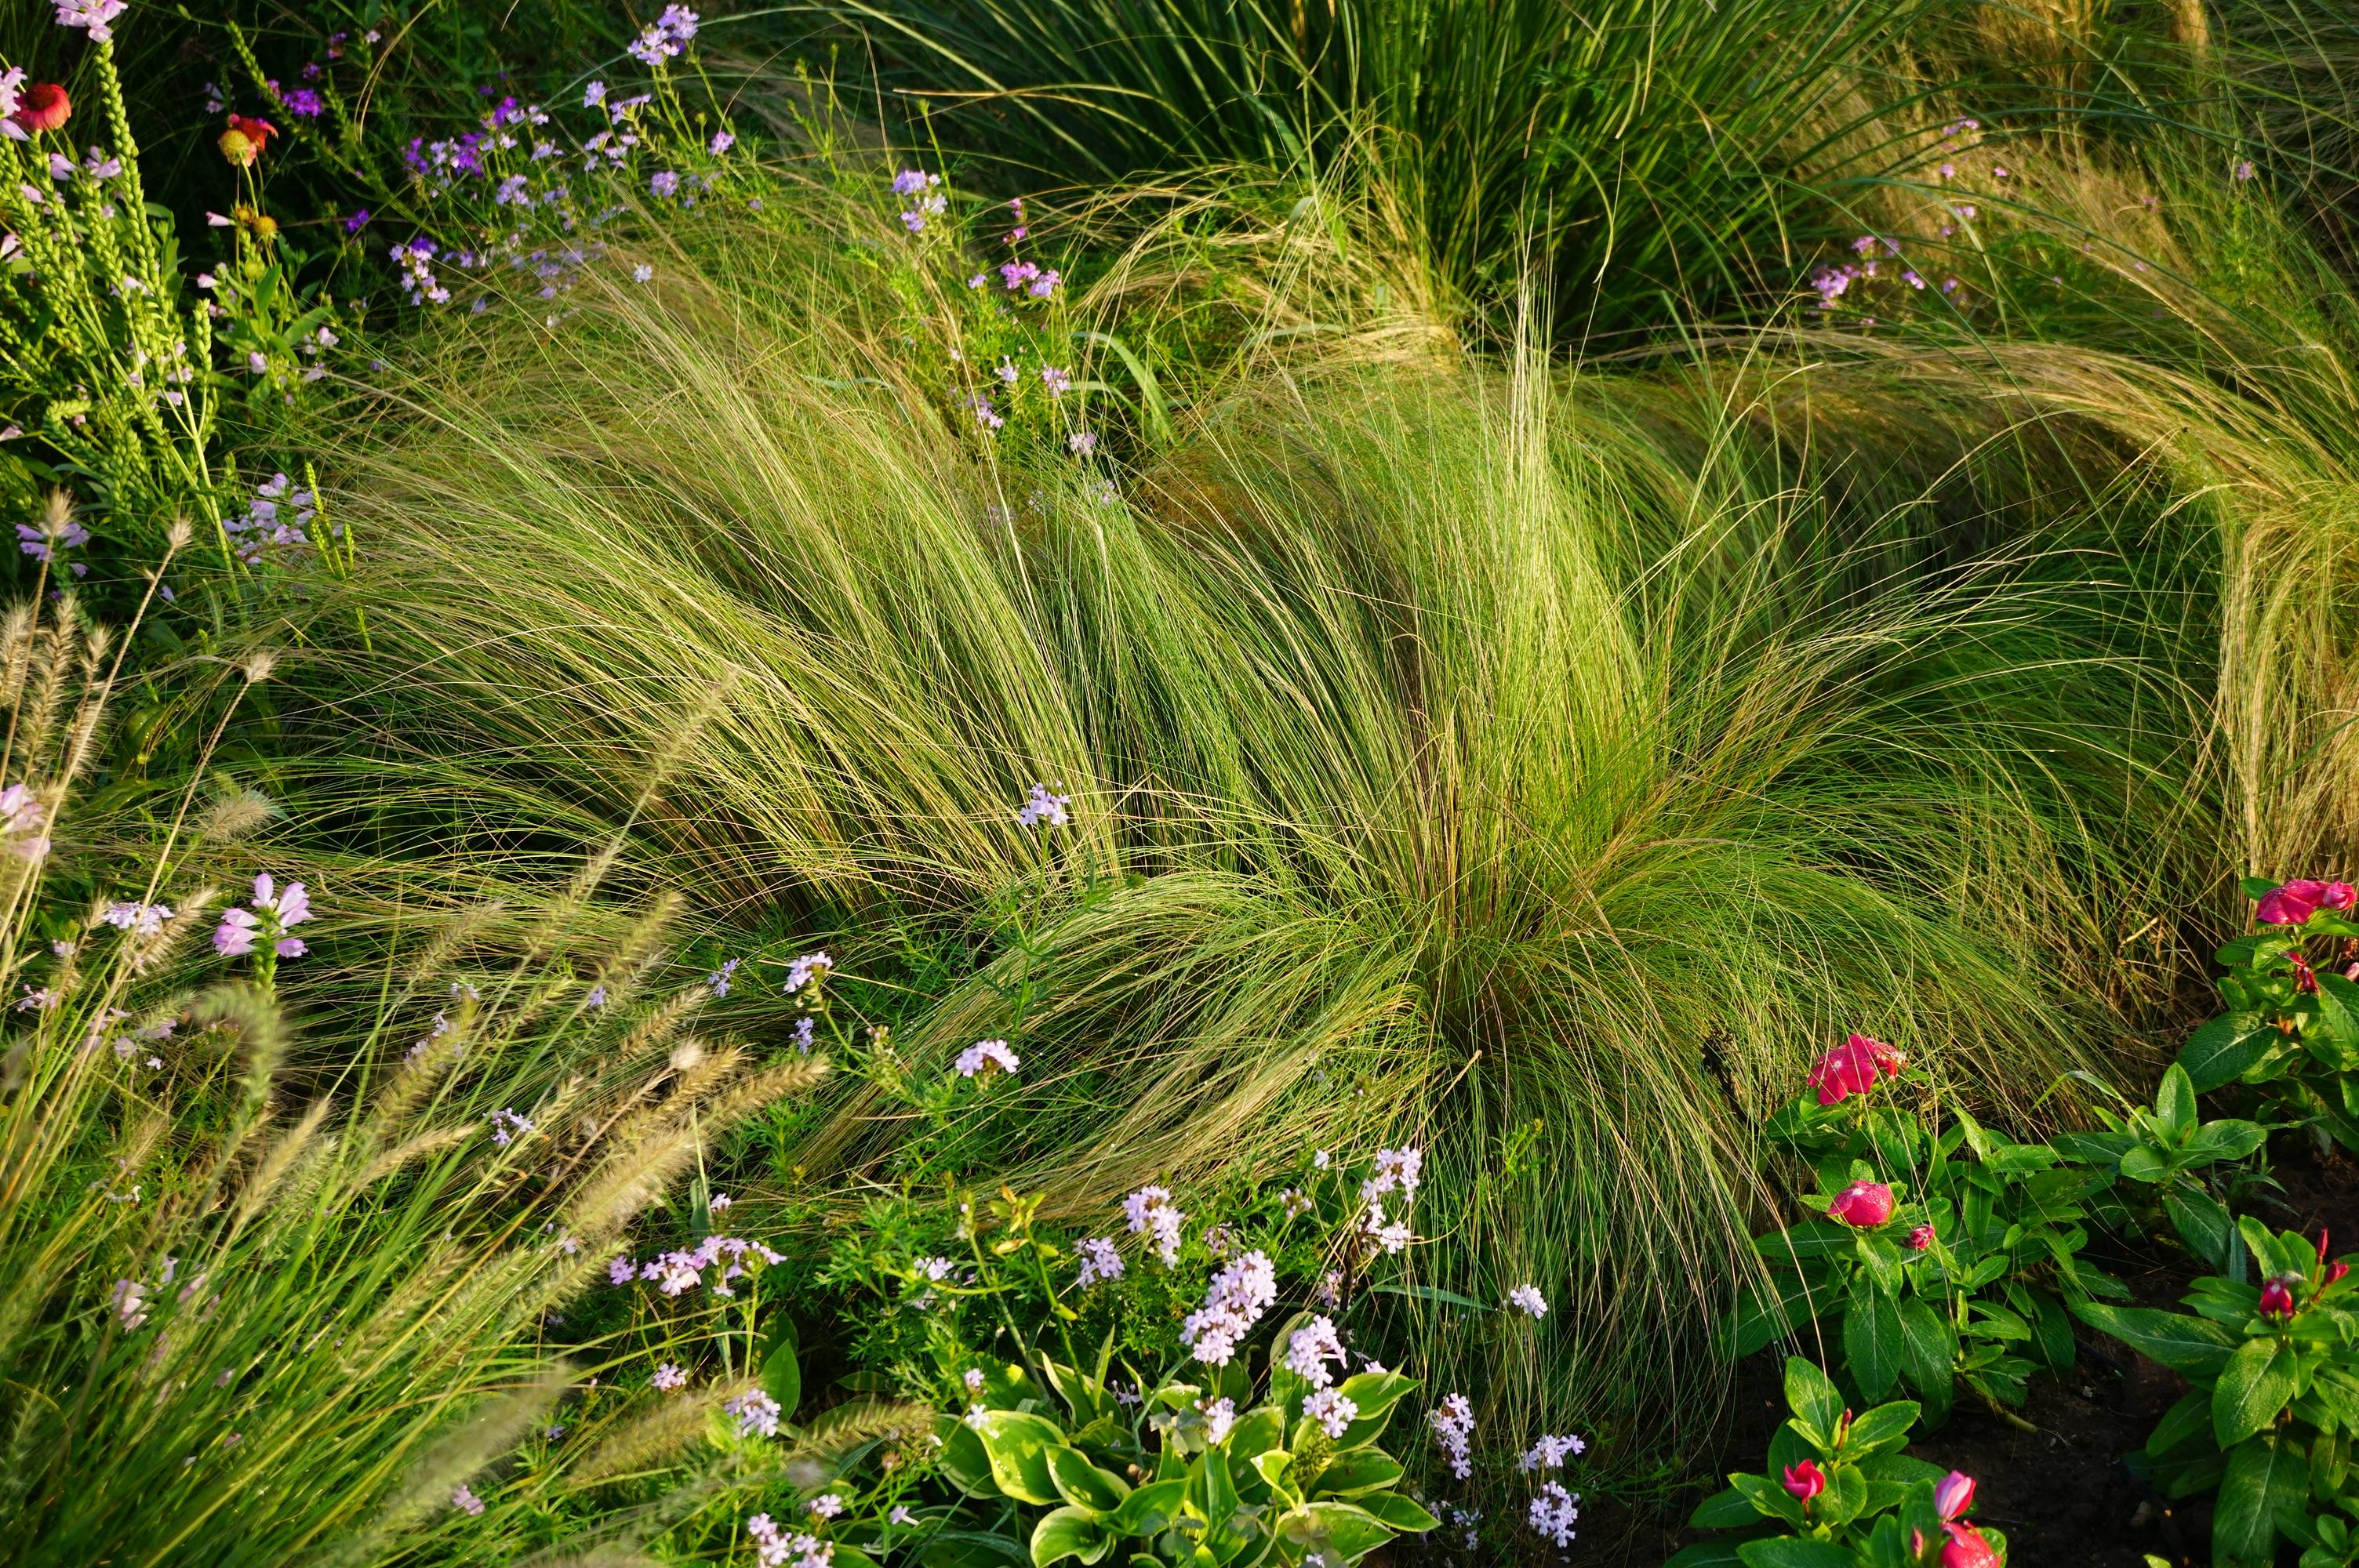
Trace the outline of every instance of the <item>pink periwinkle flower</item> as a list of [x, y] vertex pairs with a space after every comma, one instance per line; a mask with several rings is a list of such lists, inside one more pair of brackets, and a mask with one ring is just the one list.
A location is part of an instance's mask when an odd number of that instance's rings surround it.
[[2290, 1287], [2299, 1279], [2295, 1275], [2274, 1275], [2263, 1283], [2256, 1308], [2263, 1316], [2284, 1320], [2294, 1315], [2296, 1308]]
[[1974, 1478], [1952, 1470], [1936, 1486], [1934, 1501], [1940, 1517], [1946, 1521], [1958, 1519], [1971, 1510], [1976, 1488]]
[[1826, 1478], [1814, 1459], [1805, 1458], [1798, 1464], [1784, 1466], [1781, 1485], [1787, 1492], [1806, 1505], [1826, 1488]]
[[1945, 1521], [1942, 1527], [1951, 1538], [1943, 1546], [1940, 1559], [1941, 1568], [2000, 1568], [2000, 1558], [1977, 1528], [1970, 1524]]
[[1891, 1217], [1896, 1206], [1895, 1195], [1888, 1184], [1861, 1180], [1853, 1184], [1836, 1195], [1827, 1210], [1828, 1217], [1854, 1228], [1872, 1228], [1886, 1223]]

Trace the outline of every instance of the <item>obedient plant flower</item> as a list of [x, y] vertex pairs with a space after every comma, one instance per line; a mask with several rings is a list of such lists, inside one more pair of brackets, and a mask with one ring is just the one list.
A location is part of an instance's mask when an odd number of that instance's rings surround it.
[[233, 906], [224, 913], [213, 936], [214, 948], [224, 957], [252, 955], [257, 939], [266, 943], [275, 957], [300, 957], [308, 950], [302, 939], [286, 935], [288, 929], [310, 919], [311, 912], [304, 882], [291, 882], [280, 892], [270, 874], [256, 875], [250, 908]]
[[1943, 1546], [1940, 1559], [1941, 1568], [2000, 1568], [2000, 1558], [1977, 1528], [1970, 1524], [1944, 1521], [1943, 1528], [1951, 1539]]
[[1548, 1303], [1535, 1285], [1526, 1284], [1515, 1288], [1508, 1292], [1507, 1301], [1509, 1304], [1520, 1309], [1535, 1319], [1542, 1318], [1548, 1311]]
[[126, 10], [127, 0], [55, 0], [55, 25], [64, 27], [84, 29], [94, 43], [105, 43], [112, 40], [111, 23]]
[[2299, 1281], [2299, 1275], [2282, 1274], [2271, 1277], [2263, 1283], [2259, 1295], [2257, 1309], [2261, 1315], [2283, 1321], [2294, 1315], [2296, 1309], [2291, 1286]]
[[37, 133], [58, 130], [67, 124], [71, 113], [71, 102], [64, 88], [55, 82], [37, 82], [23, 90], [9, 117], [9, 123], [22, 133]]
[[14, 784], [0, 791], [0, 841], [5, 841], [8, 850], [21, 860], [37, 860], [47, 855], [51, 840], [38, 831], [47, 821], [47, 810], [25, 784]]
[[1826, 1489], [1826, 1478], [1814, 1459], [1805, 1458], [1798, 1464], [1784, 1466], [1781, 1485], [1788, 1494], [1804, 1503], [1806, 1510], [1810, 1501]]
[[1976, 1487], [1973, 1478], [1952, 1470], [1935, 1487], [1935, 1501], [1937, 1511], [1943, 1521], [1957, 1520], [1971, 1510]]
[[1873, 1228], [1889, 1221], [1895, 1208], [1895, 1196], [1889, 1184], [1860, 1180], [1835, 1195], [1827, 1211], [1828, 1217], [1855, 1228]]

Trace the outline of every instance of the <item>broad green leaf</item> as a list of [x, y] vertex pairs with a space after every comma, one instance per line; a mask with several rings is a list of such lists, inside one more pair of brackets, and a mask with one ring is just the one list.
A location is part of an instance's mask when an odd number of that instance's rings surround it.
[[1225, 1445], [1234, 1458], [1246, 1459], [1264, 1451], [1277, 1448], [1283, 1440], [1285, 1429], [1285, 1412], [1274, 1405], [1261, 1405], [1238, 1420], [1231, 1431]]
[[790, 1421], [800, 1401], [801, 1381], [796, 1333], [790, 1317], [782, 1311], [774, 1313], [765, 1337], [765, 1353], [759, 1379], [765, 1392], [777, 1401], [784, 1418]]
[[2167, 1194], [2163, 1199], [2164, 1211], [2190, 1253], [2209, 1267], [2224, 1267], [2234, 1235], [2234, 1220], [2226, 1206], [2208, 1194], [2190, 1190]]
[[1723, 1322], [1722, 1330], [1731, 1355], [1740, 1357], [1751, 1355], [1792, 1334], [1799, 1325], [1811, 1322], [1819, 1309], [1829, 1302], [1827, 1282], [1814, 1275], [1804, 1277], [1783, 1276], [1773, 1292], [1765, 1292], [1757, 1281], [1746, 1288], [1743, 1304]]
[[2246, 1341], [2233, 1353], [2214, 1389], [2212, 1404], [2215, 1439], [2223, 1449], [2231, 1448], [2274, 1421], [2294, 1396], [2299, 1352], [2292, 1346], [2273, 1338], [2258, 1338]]
[[2125, 1152], [2118, 1162], [2121, 1175], [2132, 1181], [2150, 1184], [2160, 1182], [2171, 1173], [2171, 1166], [2169, 1161], [2150, 1145], [2140, 1143]]
[[942, 1446], [937, 1458], [940, 1473], [962, 1492], [974, 1497], [995, 1497], [1003, 1495], [994, 1477], [991, 1463], [980, 1437], [962, 1422], [950, 1421], [943, 1423], [941, 1432]]
[[1739, 1553], [1740, 1543], [1728, 1541], [1711, 1541], [1686, 1547], [1665, 1562], [1664, 1568], [1740, 1568], [1744, 1561]]
[[1112, 1549], [1117, 1539], [1103, 1519], [1086, 1510], [1070, 1506], [1059, 1508], [1043, 1517], [1034, 1528], [1030, 1540], [1030, 1554], [1034, 1568], [1043, 1568], [1070, 1558], [1085, 1564], [1099, 1563]]
[[2156, 1115], [2162, 1128], [2175, 1144], [2192, 1135], [2197, 1123], [2196, 1093], [2187, 1069], [2175, 1062], [2164, 1074], [2156, 1098]]
[[1856, 1231], [1826, 1219], [1810, 1219], [1783, 1230], [1767, 1232], [1755, 1239], [1755, 1249], [1773, 1264], [1847, 1257], [1853, 1254]]
[[1064, 1446], [1063, 1433], [1050, 1422], [1033, 1413], [1009, 1411], [986, 1411], [975, 1430], [990, 1463], [992, 1476], [1001, 1490], [1023, 1502], [1053, 1507], [1062, 1500], [1055, 1487], [1049, 1463], [1049, 1451]]
[[1405, 1467], [1380, 1450], [1365, 1447], [1340, 1453], [1318, 1476], [1312, 1489], [1316, 1496], [1347, 1497], [1388, 1487], [1401, 1478]]
[[1358, 1498], [1356, 1503], [1393, 1531], [1407, 1533], [1421, 1533], [1437, 1528], [1439, 1520], [1413, 1499], [1397, 1493], [1379, 1493]]
[[1904, 1367], [1909, 1384], [1926, 1398], [1945, 1409], [1949, 1401], [1957, 1346], [1951, 1326], [1924, 1302], [1913, 1296], [1900, 1301], [1898, 1314], [1903, 1341]]
[[2192, 1163], [2204, 1163], [2244, 1159], [2261, 1147], [2267, 1137], [2266, 1130], [2252, 1121], [2234, 1119], [2224, 1119], [2204, 1124], [2190, 1141], [2186, 1151]]
[[1784, 1388], [1789, 1409], [1823, 1434], [1830, 1437], [1844, 1406], [1843, 1397], [1828, 1376], [1814, 1364], [1799, 1357], [1789, 1357], [1785, 1365]]
[[1908, 1433], [1920, 1415], [1920, 1406], [1914, 1401], [1897, 1400], [1875, 1406], [1854, 1419], [1846, 1443], [1846, 1456], [1862, 1456], [1905, 1444]]
[[1251, 1457], [1250, 1463], [1253, 1469], [1288, 1507], [1299, 1499], [1299, 1489], [1292, 1485], [1288, 1476], [1294, 1462], [1293, 1455], [1285, 1450], [1274, 1448], [1257, 1453]]
[[1419, 1387], [1419, 1380], [1397, 1373], [1383, 1372], [1356, 1374], [1343, 1379], [1339, 1386], [1340, 1394], [1352, 1401], [1358, 1411], [1358, 1416], [1353, 1424], [1386, 1415], [1398, 1400]]
[[1745, 1528], [1758, 1523], [1762, 1516], [1742, 1491], [1733, 1487], [1704, 1498], [1697, 1507], [1688, 1521], [1691, 1529], [1729, 1530]]
[[1803, 1537], [1785, 1536], [1743, 1542], [1737, 1548], [1739, 1561], [1748, 1568], [1857, 1568], [1857, 1561], [1851, 1552], [1833, 1543]]
[[1288, 1540], [1307, 1547], [1318, 1547], [1344, 1563], [1355, 1562], [1391, 1539], [1394, 1532], [1379, 1519], [1353, 1504], [1332, 1501], [1309, 1502], [1301, 1511], [1281, 1519], [1278, 1531]]
[[1897, 1381], [1905, 1348], [1897, 1301], [1865, 1275], [1855, 1275], [1843, 1332], [1843, 1342], [1847, 1368], [1866, 1398], [1880, 1400]]
[[1132, 1489], [1125, 1479], [1092, 1464], [1082, 1453], [1067, 1445], [1049, 1449], [1048, 1463], [1053, 1485], [1068, 1505], [1105, 1513], [1117, 1509]]
[[2211, 1396], [2204, 1390], [2192, 1390], [2177, 1401], [2149, 1433], [2144, 1451], [2149, 1457], [2159, 1458], [2199, 1438], [2209, 1442], [2212, 1429]]
[[2227, 1365], [2234, 1343], [2225, 1330], [2207, 1320], [2152, 1308], [2126, 1308], [2101, 1303], [2078, 1303], [2072, 1309], [2083, 1321], [2158, 1363], [2189, 1377], [2213, 1378]]
[[2274, 1559], [2275, 1519], [2283, 1509], [2299, 1509], [2307, 1491], [2307, 1465], [2292, 1445], [2267, 1439], [2254, 1439], [2229, 1450], [2214, 1509], [2213, 1546], [2215, 1562], [2250, 1562], [2267, 1563]]
[[1146, 1537], [1158, 1533], [1181, 1512], [1188, 1484], [1181, 1478], [1151, 1481], [1131, 1491], [1113, 1515], [1112, 1525], [1124, 1537]]
[[2194, 1031], [2180, 1054], [2178, 1065], [2184, 1068], [2193, 1091], [2206, 1094], [2234, 1081], [2260, 1059], [2268, 1047], [2268, 1031], [2238, 1021], [2233, 1014], [2213, 1019]]

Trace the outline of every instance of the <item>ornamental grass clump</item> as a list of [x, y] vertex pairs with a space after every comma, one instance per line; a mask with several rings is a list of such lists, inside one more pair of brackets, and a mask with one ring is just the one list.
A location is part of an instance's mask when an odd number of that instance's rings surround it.
[[[356, 1024], [337, 1024], [335, 993], [299, 979], [339, 938], [339, 898], [209, 827], [245, 813], [199, 807], [219, 725], [139, 859], [107, 854], [108, 833], [83, 833], [74, 806], [92, 786], [127, 643], [84, 624], [71, 598], [30, 600], [0, 621], [0, 704], [7, 712], [0, 808], [0, 979], [11, 999], [0, 1048], [0, 1374], [16, 1395], [0, 1444], [0, 1519], [24, 1563], [367, 1562], [495, 1541], [508, 1553], [545, 1541], [552, 1503], [581, 1487], [571, 1465], [635, 1412], [600, 1386], [637, 1371], [635, 1347], [557, 1334], [631, 1224], [693, 1164], [701, 1141], [822, 1079], [825, 1059], [802, 1054], [764, 1066], [741, 1046], [685, 1029], [695, 1009], [649, 993], [662, 924], [622, 944], [573, 932], [560, 913], [592, 893], [603, 858], [548, 908], [538, 945], [503, 970], [451, 975], [453, 947], [429, 939], [379, 978], [375, 1003]], [[447, 986], [453, 1001], [421, 1050], [404, 1050], [401, 1019]], [[674, 1461], [702, 1440], [694, 1425], [641, 1448]], [[670, 1349], [716, 1330], [710, 1310], [682, 1314]], [[243, 866], [234, 906], [202, 874], [223, 860]], [[266, 658], [248, 657], [247, 687], [267, 675]]]
[[[2172, 956], [2122, 941], [2217, 853], [2186, 831], [2207, 791], [2182, 585], [2144, 576], [2143, 557], [2071, 598], [2113, 523], [2054, 496], [1977, 410], [1955, 415], [1953, 460], [1868, 478], [1865, 428], [1803, 452], [1777, 434], [1821, 406], [1715, 362], [1595, 377], [1466, 359], [1432, 332], [1357, 339], [1343, 293], [1317, 348], [1255, 341], [1181, 420], [1103, 344], [1061, 400], [1029, 381], [1004, 428], [974, 416], [1002, 333], [1142, 332], [1117, 316], [1154, 258], [1122, 273], [1121, 298], [967, 289], [976, 258], [906, 224], [884, 161], [859, 181], [782, 189], [757, 220], [710, 220], [661, 288], [586, 275], [562, 332], [492, 317], [419, 358], [367, 436], [338, 449], [339, 506], [375, 549], [363, 710], [388, 743], [378, 785], [468, 818], [620, 824], [685, 717], [724, 692], [658, 806], [630, 819], [631, 860], [762, 930], [896, 928], [963, 957], [911, 995], [893, 1045], [926, 1073], [997, 1040], [1022, 1064], [960, 1112], [1008, 1181], [1069, 1215], [1153, 1183], [1289, 1164], [1302, 1147], [1419, 1137], [1440, 1203], [1407, 1247], [1426, 1294], [1395, 1301], [1437, 1336], [1436, 1374], [1530, 1431], [1705, 1373], [1703, 1334], [1752, 1264], [1757, 1130], [1804, 1067], [1794, 1044], [1872, 1011], [1935, 1072], [2024, 1106], [2065, 1066], [2099, 1065], [2125, 1012], [2151, 1005]], [[896, 1129], [856, 1087], [781, 1162], [861, 1171], [890, 1157]], [[1120, 464], [1069, 449], [1066, 406], [1093, 382], [1097, 410], [1128, 402]], [[1457, 1327], [1448, 1296], [1488, 1303], [1530, 1282], [1556, 1310]], [[1295, 230], [1251, 293], [1282, 302], [1318, 238]], [[1897, 371], [1816, 384], [1913, 410]], [[1940, 522], [1952, 505], [1981, 519], [1982, 556]], [[1990, 500], [2019, 481], [2053, 511]]]

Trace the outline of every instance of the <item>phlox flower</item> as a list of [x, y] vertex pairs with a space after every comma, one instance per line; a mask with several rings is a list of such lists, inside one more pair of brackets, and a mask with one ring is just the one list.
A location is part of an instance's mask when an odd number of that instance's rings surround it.
[[715, 998], [724, 998], [729, 994], [733, 976], [742, 960], [734, 957], [707, 977], [707, 983]]
[[1068, 438], [1068, 448], [1078, 456], [1088, 457], [1093, 452], [1099, 438], [1096, 433], [1085, 429], [1073, 431]]
[[1093, 1238], [1082, 1240], [1075, 1246], [1081, 1265], [1075, 1281], [1078, 1287], [1086, 1288], [1098, 1281], [1122, 1278], [1125, 1269], [1124, 1261], [1111, 1238]]
[[1579, 1518], [1578, 1494], [1571, 1494], [1560, 1484], [1550, 1480], [1529, 1502], [1527, 1519], [1532, 1529], [1559, 1548], [1568, 1547], [1576, 1536], [1572, 1527]]
[[532, 1132], [535, 1123], [506, 1107], [490, 1113], [487, 1119], [493, 1130], [493, 1141], [496, 1147], [506, 1147], [514, 1141]]
[[1332, 1387], [1316, 1391], [1303, 1401], [1302, 1414], [1317, 1422], [1330, 1438], [1341, 1438], [1359, 1411], [1356, 1403]]
[[988, 1079], [999, 1071], [1014, 1076], [1019, 1069], [1019, 1060], [1003, 1039], [979, 1041], [961, 1053], [955, 1063], [955, 1070], [961, 1077]]
[[778, 1402], [766, 1392], [758, 1389], [746, 1391], [723, 1402], [723, 1411], [737, 1420], [739, 1436], [774, 1436], [777, 1432], [781, 1411]]
[[1397, 1149], [1379, 1149], [1375, 1157], [1375, 1174], [1362, 1184], [1362, 1197], [1372, 1200], [1397, 1188], [1406, 1195], [1412, 1195], [1421, 1184], [1422, 1152], [1412, 1146]]
[[1333, 1379], [1327, 1364], [1331, 1359], [1338, 1363], [1346, 1362], [1346, 1353], [1332, 1319], [1320, 1314], [1308, 1325], [1290, 1334], [1284, 1359], [1287, 1368], [1317, 1388], [1327, 1388]]
[[790, 965], [783, 988], [784, 994], [793, 995], [809, 986], [816, 989], [825, 979], [833, 968], [833, 959], [822, 951], [797, 957]]
[[1029, 827], [1043, 826], [1060, 827], [1069, 824], [1070, 795], [1052, 793], [1047, 784], [1036, 782], [1031, 787], [1030, 794], [1016, 810], [1016, 819], [1020, 826]]
[[810, 1500], [806, 1505], [808, 1511], [821, 1519], [833, 1519], [842, 1513], [846, 1506], [841, 1495], [828, 1493]]
[[1181, 1337], [1196, 1358], [1210, 1366], [1226, 1366], [1264, 1311], [1277, 1300], [1276, 1272], [1266, 1254], [1257, 1249], [1220, 1271], [1211, 1281], [1204, 1305], [1183, 1320]]
[[145, 937], [156, 935], [175, 914], [171, 907], [161, 903], [126, 903], [118, 902], [110, 904], [102, 916], [103, 923], [129, 932], [136, 936]]
[[1538, 1290], [1530, 1283], [1516, 1287], [1507, 1293], [1508, 1303], [1523, 1311], [1535, 1319], [1542, 1318], [1548, 1311], [1548, 1303]]
[[1470, 1403], [1462, 1393], [1453, 1392], [1444, 1398], [1439, 1408], [1428, 1412], [1428, 1421], [1450, 1459], [1453, 1474], [1460, 1479], [1469, 1478], [1472, 1473], [1471, 1441], [1474, 1426], [1474, 1417]]
[[1586, 1443], [1577, 1435], [1543, 1434], [1532, 1448], [1519, 1457], [1519, 1468], [1525, 1472], [1560, 1468], [1567, 1456], [1578, 1456], [1585, 1452]]
[[1149, 1185], [1126, 1195], [1122, 1202], [1128, 1227], [1132, 1234], [1147, 1234], [1150, 1238], [1150, 1245], [1168, 1267], [1176, 1264], [1180, 1245], [1180, 1232], [1185, 1215], [1172, 1205], [1170, 1192], [1161, 1186]]
[[1069, 390], [1071, 383], [1071, 371], [1052, 366], [1043, 366], [1040, 372], [1041, 379], [1051, 398], [1060, 397]]
[[478, 1517], [485, 1511], [485, 1505], [469, 1487], [462, 1484], [453, 1488], [451, 1498], [452, 1507], [470, 1517]]
[[1406, 1220], [1387, 1222], [1381, 1203], [1371, 1203], [1363, 1219], [1363, 1232], [1386, 1254], [1397, 1254], [1406, 1249], [1413, 1238], [1411, 1227]]

